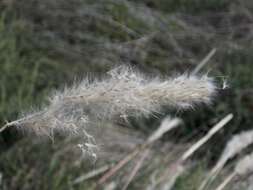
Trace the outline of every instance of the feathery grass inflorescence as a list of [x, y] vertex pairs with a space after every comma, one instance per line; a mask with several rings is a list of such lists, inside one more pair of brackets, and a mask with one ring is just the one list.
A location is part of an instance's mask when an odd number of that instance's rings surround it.
[[116, 115], [125, 116], [130, 116], [147, 115], [160, 111], [162, 105], [167, 105], [182, 109], [192, 107], [198, 103], [209, 103], [215, 91], [215, 87], [211, 79], [205, 76], [200, 78], [201, 77], [183, 75], [169, 80], [162, 80], [158, 78], [150, 79], [134, 71], [128, 67], [120, 67], [109, 72], [110, 78], [100, 81], [96, 81], [91, 84], [89, 82], [85, 81], [79, 85], [71, 89], [67, 89], [66, 91], [53, 101], [56, 104], [61, 103], [63, 101], [71, 102], [74, 104], [83, 104], [85, 108], [89, 108], [89, 112], [94, 116], [101, 118], [111, 118]]
[[83, 80], [80, 84], [74, 84], [71, 88], [67, 88], [62, 92], [55, 93], [49, 100], [49, 105], [37, 113], [29, 114], [21, 119], [6, 124], [6, 126], [15, 126], [34, 131], [40, 135], [51, 134], [55, 131], [67, 131], [74, 133], [99, 120], [111, 119], [117, 116], [127, 117], [130, 116], [151, 115], [149, 114], [160, 112], [162, 105], [168, 105], [179, 109], [192, 108], [195, 104], [202, 103], [209, 103], [217, 90], [211, 78], [205, 76], [201, 77], [184, 75], [175, 78], [164, 80], [157, 78], [148, 78], [128, 67], [123, 66], [109, 71], [109, 76], [102, 80], [95, 80], [91, 82], [87, 79]]
[[216, 190], [223, 190], [234, 178], [238, 176], [241, 177], [251, 174], [252, 174], [253, 170], [253, 151], [252, 153], [247, 155], [238, 161], [238, 162], [235, 167], [233, 172], [229, 175], [226, 178], [223, 182], [223, 183], [220, 184]]
[[253, 143], [253, 130], [248, 130], [250, 131], [245, 131], [239, 134], [234, 136], [227, 144], [220, 158], [216, 164], [208, 175], [206, 179], [202, 182], [200, 190], [204, 189], [208, 182], [209, 182], [213, 181], [222, 169], [229, 159], [231, 159], [251, 144]]
[[147, 116], [154, 113], [159, 113], [164, 105], [167, 105], [179, 109], [193, 108], [197, 104], [202, 103], [209, 104], [216, 91], [216, 87], [212, 79], [206, 76], [201, 77], [190, 75], [183, 75], [173, 78], [167, 80], [159, 78], [149, 78], [135, 71], [131, 68], [126, 66], [122, 66], [108, 72], [108, 76], [101, 80], [96, 80], [92, 81], [85, 79], [81, 82], [54, 94], [49, 100], [48, 105], [39, 111], [26, 115], [20, 119], [7, 123], [0, 131], [1, 132], [9, 127], [17, 127], [24, 130], [32, 131], [39, 135], [53, 137], [54, 132], [65, 132], [68, 134], [81, 134], [84, 138], [84, 143], [78, 145], [86, 154], [87, 152], [95, 158], [96, 142], [92, 135], [88, 133], [90, 127], [104, 120], [111, 120], [117, 117], [122, 117], [126, 119], [130, 116], [138, 117], [139, 116]]
[[212, 171], [213, 174], [223, 167], [228, 160], [232, 158], [237, 154], [241, 152], [244, 148], [248, 147], [249, 145], [253, 143], [253, 130], [248, 130], [250, 131], [245, 131], [239, 134], [234, 136], [227, 144], [225, 149], [222, 154], [218, 162]]

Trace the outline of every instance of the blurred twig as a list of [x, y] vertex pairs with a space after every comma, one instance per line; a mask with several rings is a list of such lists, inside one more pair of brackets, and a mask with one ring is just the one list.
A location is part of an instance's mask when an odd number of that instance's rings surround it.
[[177, 118], [172, 120], [168, 123], [168, 120], [164, 120], [167, 122], [162, 123], [160, 127], [153, 133], [150, 136], [145, 143], [144, 143], [140, 146], [136, 147], [133, 151], [117, 163], [115, 166], [99, 179], [98, 184], [99, 185], [103, 184], [104, 183], [118, 171], [136, 156], [143, 150], [147, 148], [149, 145], [153, 143], [160, 138], [167, 132], [172, 129], [179, 125], [182, 121], [179, 119]]
[[[169, 166], [170, 167], [166, 170], [164, 172], [161, 176], [157, 181], [156, 185], [158, 185], [166, 181], [169, 175], [172, 171], [175, 175], [176, 173], [178, 178], [179, 175], [177, 174], [182, 173], [184, 166], [184, 164], [186, 161], [188, 159], [203, 145], [215, 134], [221, 129], [233, 118], [233, 114], [229, 114], [218, 123], [209, 131], [207, 135], [206, 135], [197, 142], [190, 147], [181, 157], [181, 158], [176, 161], [176, 162]], [[169, 181], [172, 181], [170, 186], [172, 187], [176, 179], [172, 178], [170, 178]], [[169, 183], [167, 182], [166, 182], [167, 184]], [[173, 181], [173, 184], [172, 183]]]
[[211, 50], [208, 54], [197, 66], [192, 72], [191, 74], [194, 75], [198, 73], [208, 62], [214, 55], [216, 53], [216, 49], [215, 48]]
[[141, 167], [144, 161], [147, 157], [150, 152], [150, 149], [146, 149], [142, 154], [139, 160], [135, 166], [130, 174], [126, 183], [123, 188], [123, 190], [126, 190], [133, 179], [134, 178]]
[[209, 131], [207, 135], [202, 138], [191, 147], [191, 148], [186, 151], [180, 159], [182, 163], [183, 162], [186, 161], [192, 154], [193, 156], [193, 153], [209, 140], [213, 135], [221, 129], [233, 118], [233, 114], [229, 114], [218, 123]]
[[73, 184], [78, 184], [84, 181], [97, 176], [103, 173], [109, 169], [111, 167], [108, 165], [104, 165], [106, 166], [103, 166], [97, 169], [87, 173], [88, 174], [83, 175], [79, 177], [73, 181]]

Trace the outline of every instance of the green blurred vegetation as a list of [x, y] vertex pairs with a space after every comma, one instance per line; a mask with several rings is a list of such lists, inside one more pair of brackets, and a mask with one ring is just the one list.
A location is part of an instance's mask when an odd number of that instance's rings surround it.
[[232, 2], [228, 0], [137, 0], [142, 3], [144, 2], [147, 6], [157, 9], [160, 11], [169, 12], [169, 13], [174, 12], [178, 12], [178, 11], [186, 13], [192, 13], [196, 14], [206, 12], [211, 12], [215, 11], [226, 10], [230, 4]]
[[[0, 108], [1, 121], [9, 119], [15, 119], [20, 111], [18, 110], [26, 109], [31, 106], [31, 102], [40, 103], [44, 98], [46, 93], [45, 90], [47, 87], [52, 88], [55, 80], [47, 80], [47, 77], [50, 76], [44, 69], [49, 66], [53, 66], [54, 62], [48, 59], [38, 50], [32, 48], [35, 48], [31, 46], [26, 38], [27, 32], [23, 23], [19, 20], [11, 21], [11, 23], [7, 23], [6, 15], [2, 14], [0, 22], [0, 39], [1, 43], [0, 52], [0, 59], [1, 63], [0, 68], [2, 73], [1, 76], [1, 95]], [[51, 70], [50, 68], [47, 70]]]
[[[206, 154], [206, 147], [197, 155], [196, 159], [204, 158], [209, 162], [215, 160], [228, 138], [239, 131], [252, 128], [253, 118], [251, 117], [253, 110], [253, 80], [252, 76], [253, 66], [251, 29], [249, 25], [252, 21], [249, 15], [253, 15], [252, 11], [245, 6], [249, 1], [209, 0], [156, 0], [118, 1], [108, 0], [104, 1], [78, 0], [65, 1], [61, 0], [51, 1], [31, 1], [27, 3], [23, 0], [7, 3], [0, 2], [0, 98], [0, 123], [15, 119], [21, 114], [32, 109], [37, 109], [47, 103], [47, 97], [54, 90], [81, 78], [91, 72], [99, 75], [114, 66], [123, 62], [134, 66], [153, 75], [161, 74], [165, 76], [192, 70], [212, 48], [217, 48], [217, 53], [203, 72], [210, 71], [209, 75], [214, 76], [217, 83], [222, 83], [223, 78], [228, 81], [230, 88], [220, 92], [213, 105], [207, 108], [202, 107], [189, 112], [175, 113], [170, 110], [167, 112], [181, 117], [185, 120], [186, 126], [171, 136], [179, 137], [190, 136], [190, 140], [202, 135], [215, 123], [226, 114], [231, 112], [235, 114], [235, 120], [208, 145], [209, 150]], [[74, 159], [67, 156], [58, 155], [60, 147], [67, 146], [61, 138], [54, 144], [49, 142], [33, 144], [34, 139], [25, 137], [18, 140], [16, 130], [8, 130], [1, 134], [0, 161], [0, 170], [6, 182], [0, 186], [4, 189], [50, 189], [86, 189], [90, 186], [89, 182], [74, 186], [70, 181], [81, 174], [87, 166], [84, 162], [75, 166]], [[178, 190], [187, 189], [191, 186], [195, 187], [194, 181], [198, 181], [204, 169], [200, 167], [191, 173], [182, 177], [176, 186]], [[152, 120], [132, 121], [132, 125], [140, 132], [149, 133], [153, 126], [146, 126], [158, 123]], [[138, 40], [144, 38], [144, 42]]]

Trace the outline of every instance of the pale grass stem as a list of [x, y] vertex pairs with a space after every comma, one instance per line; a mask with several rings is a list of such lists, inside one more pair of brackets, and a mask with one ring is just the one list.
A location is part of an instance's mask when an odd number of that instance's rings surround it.
[[98, 184], [101, 185], [111, 177], [116, 174], [117, 170], [118, 171], [130, 161], [137, 156], [140, 152], [144, 150], [150, 145], [156, 141], [160, 138], [167, 132], [171, 130], [177, 126], [183, 121], [177, 118], [170, 120], [167, 118], [165, 118], [158, 129], [150, 135], [150, 136], [146, 141], [146, 142], [142, 144], [143, 145], [137, 147], [129, 154], [121, 160], [113, 167], [103, 176], [100, 178]]
[[229, 159], [233, 158], [236, 154], [240, 153], [240, 152], [251, 144], [253, 143], [253, 130], [248, 130], [250, 131], [244, 131], [241, 133], [232, 137], [232, 138], [227, 144], [220, 158], [217, 163], [213, 168], [206, 178], [202, 183], [199, 189], [199, 190], [203, 190], [207, 184], [213, 181], [218, 175], [222, 169]]
[[48, 106], [40, 111], [34, 113], [28, 114], [19, 120], [10, 123], [4, 126], [1, 131], [12, 126], [34, 131], [39, 135], [51, 135], [55, 131], [66, 131], [70, 133], [77, 133], [90, 125], [99, 121], [110, 120], [118, 116], [126, 118], [130, 116], [149, 116], [156, 113], [160, 113], [164, 104], [179, 109], [194, 108], [195, 104], [210, 103], [217, 89], [211, 78], [204, 76], [200, 77], [191, 75], [183, 75], [170, 79], [152, 78], [148, 78], [128, 67], [123, 66], [107, 72], [109, 76], [102, 80], [95, 80], [91, 83], [89, 79], [85, 79], [79, 84], [75, 84], [71, 87], [67, 88], [63, 91], [59, 91], [49, 98]]
[[224, 182], [221, 183], [216, 190], [223, 190], [234, 178], [238, 176], [239, 177], [245, 176], [249, 174], [252, 174], [253, 170], [253, 152], [252, 152], [239, 160], [236, 165], [233, 172], [229, 175], [228, 176], [224, 181]]
[[214, 135], [220, 130], [233, 118], [233, 114], [229, 114], [218, 123], [209, 131], [207, 135], [202, 138], [186, 151], [180, 159], [182, 163], [183, 162], [186, 161], [190, 156], [204, 144]]
[[[174, 163], [170, 166], [169, 166], [168, 170], [166, 170], [157, 182], [157, 184], [159, 184], [166, 180], [168, 175], [171, 171], [178, 177], [184, 170], [184, 163], [202, 146], [214, 135], [220, 130], [228, 123], [232, 120], [233, 116], [233, 114], [229, 114], [225, 117], [219, 122], [202, 138], [197, 142], [190, 147], [181, 157], [180, 159], [179, 159]], [[171, 184], [170, 187], [171, 188], [172, 188], [174, 183], [175, 183], [176, 179], [172, 178], [167, 183], [167, 184]]]
[[195, 75], [196, 74], [206, 65], [211, 58], [215, 55], [216, 51], [215, 47], [214, 49], [211, 50], [208, 54], [197, 66], [192, 72], [191, 74]]

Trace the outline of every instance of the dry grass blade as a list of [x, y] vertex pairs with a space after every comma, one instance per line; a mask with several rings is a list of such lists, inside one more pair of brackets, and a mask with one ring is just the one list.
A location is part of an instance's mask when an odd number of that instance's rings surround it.
[[[179, 168], [184, 168], [183, 165], [186, 160], [192, 155], [204, 144], [217, 132], [222, 128], [233, 118], [233, 114], [229, 114], [218, 123], [209, 131], [207, 135], [202, 138], [187, 150], [179, 160], [175, 163], [170, 166], [168, 170], [166, 170], [162, 176], [157, 184], [161, 183], [162, 182], [166, 179], [166, 177], [174, 167], [175, 172], [173, 173], [178, 174], [180, 174], [181, 169]], [[174, 180], [173, 177], [168, 184], [172, 184], [172, 186], [179, 175], [174, 175], [176, 176]], [[171, 186], [170, 188], [172, 188]]]
[[160, 189], [164, 190], [162, 189], [170, 190], [174, 185], [177, 179], [185, 170], [185, 168], [181, 163], [177, 162], [176, 163], [172, 163], [169, 167], [169, 168], [164, 171], [161, 176], [159, 176], [147, 189], [149, 190]]
[[[178, 126], [178, 125], [182, 123], [182, 120], [176, 118], [172, 120], [171, 119], [170, 117], [165, 117], [161, 123], [160, 127], [154, 132], [152, 134], [148, 139], [146, 142], [146, 144], [151, 144], [158, 140], [159, 139], [167, 132], [173, 129]], [[134, 177], [141, 167], [144, 161], [148, 155], [150, 151], [148, 148], [142, 153], [142, 154], [140, 159], [135, 166], [133, 170], [130, 174], [128, 178], [128, 180], [123, 188], [123, 190], [126, 190], [129, 185], [133, 179]]]
[[241, 159], [240, 159], [236, 165], [234, 170], [225, 180], [222, 184], [221, 183], [217, 189], [218, 190], [222, 190], [237, 176], [241, 176], [239, 177], [245, 176], [252, 173], [253, 171], [253, 151], [252, 153], [247, 155]]
[[110, 183], [104, 187], [104, 190], [115, 190], [117, 186], [116, 182], [112, 182]]
[[182, 162], [186, 161], [190, 156], [204, 144], [216, 133], [221, 129], [233, 118], [233, 114], [229, 114], [218, 123], [209, 131], [207, 135], [202, 138], [189, 149], [186, 151], [180, 159], [181, 161]]
[[227, 161], [228, 160], [233, 157], [251, 144], [253, 143], [253, 130], [249, 130], [251, 131], [245, 131], [239, 134], [234, 136], [227, 144], [227, 145], [220, 158], [216, 165], [212, 170], [211, 174], [214, 174], [222, 168]]
[[178, 177], [182, 175], [182, 174], [185, 170], [184, 166], [180, 165], [177, 165], [175, 171], [174, 171], [172, 176], [168, 176], [171, 177], [167, 179], [169, 179], [167, 183], [166, 181], [162, 186], [162, 190], [171, 190], [175, 184], [176, 180], [177, 182]]
[[152, 144], [153, 143], [163, 136], [164, 134], [173, 129], [182, 123], [182, 120], [178, 119], [179, 118], [171, 119], [170, 117], [166, 117], [166, 119], [165, 117], [161, 123], [160, 127], [154, 132], [152, 134], [148, 139], [146, 143], [148, 144]]
[[5, 124], [4, 126], [0, 128], [0, 133], [1, 133], [9, 127], [12, 125]]
[[216, 49], [215, 48], [211, 50], [208, 54], [198, 65], [192, 72], [193, 75], [197, 74], [208, 62], [214, 55], [216, 53]]
[[141, 157], [133, 169], [129, 176], [127, 181], [122, 189], [122, 190], [126, 190], [133, 179], [134, 178], [141, 167], [144, 161], [147, 157], [150, 152], [150, 151], [151, 150], [147, 149], [142, 153]]
[[208, 185], [210, 183], [214, 180], [216, 176], [209, 176], [209, 174], [206, 178], [205, 180], [204, 178], [204, 182], [203, 180], [200, 186], [199, 186], [198, 190], [204, 190]]
[[97, 176], [103, 173], [109, 169], [110, 167], [109, 165], [105, 165], [105, 166], [99, 168], [90, 172], [89, 172], [86, 174], [79, 177], [73, 181], [73, 184], [78, 184], [84, 181]]
[[104, 175], [99, 179], [98, 184], [99, 185], [103, 184], [104, 183], [118, 171], [130, 161], [138, 154], [140, 150], [139, 149], [138, 147], [137, 149], [136, 149], [131, 153], [125, 157], [125, 158], [121, 160], [112, 168]]
[[233, 136], [233, 137], [227, 144], [220, 158], [217, 163], [200, 186], [199, 190], [203, 190], [206, 185], [210, 182], [213, 181], [222, 169], [229, 159], [233, 158], [236, 154], [240, 153], [243, 149], [247, 147], [251, 144], [253, 143], [253, 130], [248, 130], [250, 131], [245, 131], [237, 135]]
[[103, 184], [104, 183], [118, 171], [129, 162], [143, 150], [151, 144], [153, 143], [161, 137], [167, 132], [171, 130], [177, 126], [182, 122], [180, 119], [176, 118], [169, 121], [168, 118], [165, 118], [158, 129], [150, 135], [150, 136], [145, 143], [140, 146], [136, 147], [133, 151], [124, 158], [121, 160], [103, 176], [99, 179], [98, 184], [99, 185]]
[[236, 175], [236, 173], [233, 173], [229, 175], [216, 189], [217, 190], [223, 190], [233, 179]]

